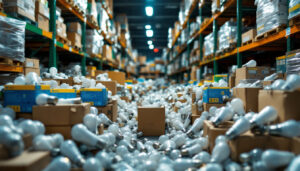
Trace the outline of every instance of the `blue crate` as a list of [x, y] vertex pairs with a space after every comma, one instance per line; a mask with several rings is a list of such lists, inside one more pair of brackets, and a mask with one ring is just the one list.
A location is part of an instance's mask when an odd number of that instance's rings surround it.
[[106, 106], [108, 103], [108, 93], [107, 89], [89, 88], [83, 88], [82, 90], [81, 88], [80, 95], [83, 102], [91, 103], [91, 105], [96, 106]]
[[227, 96], [230, 97], [230, 90], [229, 88], [219, 87], [206, 87], [208, 88], [204, 88], [203, 97], [203, 102], [206, 103], [211, 103], [220, 104], [224, 103], [223, 100], [223, 96]]
[[15, 112], [19, 112], [30, 113], [32, 112], [32, 106], [37, 105], [36, 102], [36, 97], [40, 94], [44, 93], [46, 94], [50, 94], [50, 86], [48, 85], [40, 85], [42, 86], [36, 85], [6, 85], [4, 88], [4, 106], [12, 108]]
[[52, 96], [56, 96], [58, 98], [65, 98], [63, 99], [75, 98], [77, 97], [76, 92], [76, 90], [74, 89], [51, 89], [50, 92]]

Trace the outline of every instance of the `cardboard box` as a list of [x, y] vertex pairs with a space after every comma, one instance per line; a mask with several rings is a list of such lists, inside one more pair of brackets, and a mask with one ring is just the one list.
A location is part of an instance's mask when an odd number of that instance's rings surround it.
[[106, 58], [106, 59], [113, 60], [112, 51], [112, 47], [107, 45], [104, 45], [102, 48], [102, 56]]
[[145, 56], [139, 56], [138, 59], [140, 65], [145, 65], [146, 63], [147, 57]]
[[35, 2], [35, 15], [38, 16], [36, 15], [41, 15], [46, 18], [48, 19], [50, 18], [49, 16], [50, 12], [49, 14], [49, 9], [47, 5], [47, 4], [44, 3], [38, 0]]
[[204, 111], [209, 111], [210, 107], [214, 106], [218, 108], [225, 106], [227, 105], [225, 104], [213, 104], [207, 103], [203, 103], [203, 107]]
[[24, 67], [33, 68], [39, 68], [39, 59], [25, 58]]
[[42, 15], [38, 14], [36, 16], [36, 22], [38, 23], [38, 27], [43, 30], [49, 32], [49, 19], [46, 17]]
[[225, 122], [221, 124], [217, 127], [214, 126], [211, 121], [205, 120], [203, 126], [204, 136], [208, 135], [209, 149], [211, 151], [212, 151], [215, 145], [215, 139], [220, 135], [225, 135], [225, 134], [229, 128], [233, 125], [233, 122], [229, 121]]
[[51, 161], [50, 152], [39, 151], [35, 152], [24, 151], [21, 155], [11, 159], [5, 160], [0, 160], [0, 170], [11, 171], [36, 171], [43, 170], [50, 162]]
[[[35, 22], [35, 18], [34, 13], [31, 13], [28, 12], [24, 9], [17, 6], [13, 6], [7, 7], [4, 4], [4, 11], [9, 14], [17, 14], [27, 18], [30, 20]], [[34, 12], [34, 8], [33, 11]]]
[[32, 68], [24, 67], [23, 70], [24, 75], [26, 75], [31, 72], [35, 72], [39, 77], [40, 73], [40, 69], [38, 68]]
[[233, 96], [237, 98], [239, 98], [243, 101], [244, 105], [245, 112], [249, 112], [251, 111], [257, 113], [258, 111], [258, 98], [259, 90], [261, 90], [261, 88], [234, 88], [233, 91]]
[[32, 113], [23, 113], [17, 112], [16, 114], [16, 118], [19, 119], [19, 118], [30, 119], [32, 120]]
[[46, 130], [46, 134], [52, 134], [59, 133], [63, 135], [64, 139], [72, 139], [71, 132], [71, 128], [72, 130], [73, 125], [69, 125], [71, 126], [45, 126]]
[[202, 113], [201, 109], [200, 111], [199, 109], [196, 103], [195, 105], [193, 102], [192, 107], [192, 115], [196, 115], [200, 116]]
[[143, 133], [143, 135], [146, 136], [157, 136], [164, 135], [165, 133], [165, 108], [163, 107], [153, 108], [155, 107], [138, 107], [138, 131], [144, 132]]
[[[25, 134], [24, 136], [23, 134], [22, 140], [23, 138], [24, 148], [25, 150], [32, 146], [32, 144], [33, 136], [29, 134]], [[0, 144], [0, 160], [3, 159], [8, 159], [10, 158], [9, 153], [9, 151], [3, 146], [5, 145]]]
[[41, 106], [34, 106], [33, 109], [33, 120], [38, 120], [44, 123], [45, 126], [68, 126], [83, 122], [83, 118], [85, 115], [90, 113], [90, 104], [88, 103], [82, 103], [84, 104], [65, 105], [61, 105], [53, 106], [49, 105]]
[[118, 115], [118, 108], [117, 101], [112, 101], [114, 102], [110, 103], [103, 107], [98, 107], [97, 105], [96, 109], [97, 108], [99, 113], [104, 113], [111, 121], [116, 122]]
[[271, 149], [295, 152], [293, 153], [298, 154], [300, 153], [299, 146], [299, 138], [293, 138], [295, 139], [289, 138], [275, 136], [263, 135], [254, 135], [250, 132], [246, 132], [246, 133], [234, 139], [229, 141], [229, 146], [231, 150], [231, 158], [235, 161], [239, 161], [239, 157], [241, 153], [248, 152], [256, 148], [259, 148], [264, 150], [267, 149]]
[[112, 92], [112, 95], [116, 95], [117, 93], [117, 85], [116, 81], [96, 81], [96, 85], [98, 83], [104, 84], [102, 85], [106, 86], [106, 88]]
[[104, 73], [108, 73], [109, 78], [111, 78], [111, 80], [115, 81], [120, 84], [123, 85], [125, 85], [125, 79], [126, 81], [125, 77], [125, 73], [124, 72], [110, 71], [101, 71], [97, 70], [96, 72], [96, 76], [97, 75]]
[[250, 42], [254, 42], [255, 38], [257, 34], [256, 29], [252, 29], [242, 34], [242, 43]]
[[298, 100], [300, 99], [300, 91], [288, 92], [277, 90], [272, 91], [268, 90], [261, 90], [259, 91], [259, 95], [258, 104], [259, 102], [258, 109], [259, 111], [263, 109], [264, 107], [268, 106], [272, 106], [277, 110], [278, 114], [278, 122], [283, 122], [292, 119], [296, 120], [300, 120], [300, 115], [299, 104]]
[[68, 32], [67, 35], [68, 40], [71, 41], [71, 45], [74, 47], [82, 48], [81, 37], [81, 35], [77, 33], [73, 32]]
[[78, 22], [72, 22], [68, 23], [68, 32], [72, 33], [76, 33], [80, 35], [82, 35], [82, 28], [80, 23]]
[[265, 77], [271, 74], [270, 68], [268, 67], [241, 67], [243, 68], [238, 68], [236, 71], [236, 78], [235, 85], [238, 85], [240, 81], [240, 80], [251, 79], [263, 80]]
[[230, 89], [231, 88], [232, 88], [236, 86], [235, 83], [236, 78], [235, 74], [230, 76], [229, 77], [229, 81], [228, 81]]

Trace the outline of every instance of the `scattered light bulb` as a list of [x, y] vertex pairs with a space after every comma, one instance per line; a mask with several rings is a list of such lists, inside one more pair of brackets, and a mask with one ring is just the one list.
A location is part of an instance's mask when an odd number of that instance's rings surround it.
[[19, 76], [15, 78], [14, 83], [16, 85], [25, 85], [26, 83], [25, 77], [22, 75], [23, 76]]
[[90, 108], [90, 113], [97, 115], [98, 115], [98, 109], [96, 107], [92, 106]]
[[221, 165], [217, 163], [208, 163], [208, 164], [201, 168], [200, 171], [223, 171], [223, 169]]
[[161, 151], [165, 151], [167, 153], [171, 152], [172, 150], [176, 148], [176, 143], [175, 142], [171, 140], [169, 140], [165, 141], [160, 147], [159, 150]]
[[225, 142], [221, 142], [214, 145], [216, 146], [213, 148], [211, 159], [211, 162], [216, 163], [220, 163], [224, 161], [228, 158], [230, 154], [230, 150], [228, 144]]
[[16, 115], [16, 113], [12, 108], [6, 107], [4, 108], [0, 108], [0, 115], [6, 115], [10, 117], [12, 118], [10, 119], [15, 119]]
[[267, 123], [274, 121], [277, 117], [277, 112], [275, 108], [271, 106], [267, 106], [263, 109], [256, 115], [255, 116], [250, 122], [252, 127], [257, 126], [261, 126]]
[[87, 127], [82, 124], [76, 124], [76, 125], [72, 127], [71, 134], [73, 139], [84, 144], [89, 146], [98, 148], [103, 149], [106, 145], [106, 143], [104, 142], [94, 134], [87, 129]]
[[196, 144], [188, 148], [182, 150], [181, 152], [182, 156], [192, 156], [202, 151], [202, 148], [200, 144]]
[[98, 127], [100, 123], [99, 118], [98, 119], [97, 115], [93, 114], [88, 114], [84, 116], [83, 121], [84, 124], [88, 129], [90, 131], [93, 133], [97, 133], [98, 131]]
[[277, 73], [273, 73], [275, 74], [272, 74], [264, 78], [264, 81], [273, 81], [277, 79], [278, 78], [278, 74]]
[[170, 156], [173, 160], [177, 159], [181, 157], [181, 152], [177, 149], [175, 149], [171, 151]]
[[9, 127], [5, 126], [0, 126], [0, 144], [3, 144], [6, 149], [8, 150], [9, 154], [10, 157], [14, 157], [18, 156], [22, 153], [24, 149], [24, 145], [23, 140], [21, 136], [21, 135], [14, 133]]
[[178, 148], [185, 144], [186, 140], [186, 138], [185, 134], [179, 134], [175, 136], [171, 139], [174, 143], [175, 142], [177, 148]]
[[233, 115], [233, 111], [228, 107], [222, 107], [220, 111], [218, 113], [216, 117], [214, 118], [213, 123], [216, 127], [217, 126], [226, 121], [230, 121], [228, 120], [232, 119]]
[[169, 139], [167, 135], [162, 135], [158, 138], [160, 139], [158, 140], [160, 144], [164, 144], [162, 143]]
[[275, 81], [271, 84], [270, 88], [273, 90], [280, 90], [281, 88], [285, 83], [285, 81], [281, 79], [279, 79]]
[[116, 150], [116, 154], [121, 155], [119, 156], [124, 156], [124, 155], [129, 153], [129, 152], [126, 146], [124, 145], [119, 145]]
[[61, 134], [53, 134], [51, 135], [39, 135], [34, 138], [32, 142], [33, 146], [33, 147], [35, 150], [44, 151], [50, 151], [54, 148], [59, 148], [61, 144], [64, 140], [64, 139]]
[[137, 149], [142, 152], [146, 152], [147, 151], [144, 145], [141, 141], [137, 141]]
[[244, 105], [242, 100], [238, 98], [234, 98], [231, 102], [231, 105], [234, 111], [235, 112], [240, 115], [241, 115], [245, 114]]
[[185, 128], [183, 124], [179, 119], [175, 119], [173, 122], [173, 126], [174, 126], [176, 130], [180, 130], [184, 132], [185, 132]]
[[300, 156], [298, 155], [299, 156], [295, 157], [289, 165], [287, 169], [287, 171], [296, 171], [300, 170]]
[[7, 115], [0, 115], [0, 125], [2, 126], [6, 126], [8, 127], [15, 133], [22, 135], [23, 133], [22, 129], [17, 128], [13, 123], [13, 120]]
[[257, 66], [257, 62], [255, 60], [251, 60], [249, 61], [245, 64], [241, 67], [256, 67]]
[[42, 93], [43, 94], [39, 94], [36, 98], [36, 104], [39, 105], [43, 105], [50, 104], [54, 105], [58, 102], [58, 98], [54, 96], [52, 96]]
[[262, 155], [262, 160], [266, 165], [268, 168], [273, 169], [288, 165], [293, 159], [296, 156], [293, 153], [284, 151], [272, 150], [266, 150]]
[[37, 121], [27, 120], [25, 120], [21, 122], [18, 126], [23, 130], [24, 134], [30, 134], [34, 137], [38, 135], [44, 134], [45, 132], [45, 128], [43, 124], [41, 122]]
[[202, 129], [204, 121], [205, 120], [208, 118], [204, 116], [207, 116], [205, 115], [201, 115], [201, 117], [197, 118], [194, 122], [190, 129], [187, 131], [187, 135], [190, 136], [191, 136], [197, 132], [201, 131], [199, 130]]
[[100, 118], [101, 123], [107, 125], [111, 125], [113, 122], [103, 113], [102, 113], [98, 115], [99, 120]]
[[199, 160], [191, 159], [179, 158], [181, 159], [176, 159], [173, 164], [173, 169], [176, 171], [180, 171], [185, 170], [189, 168], [196, 168], [198, 167], [203, 163]]
[[95, 157], [100, 161], [102, 166], [106, 169], [109, 169], [111, 167], [113, 158], [111, 155], [104, 151], [101, 151], [97, 153]]
[[63, 105], [62, 104], [64, 105], [71, 104], [81, 104], [82, 102], [81, 98], [79, 97], [75, 98], [71, 98], [65, 99], [62, 98], [58, 99], [57, 104]]
[[70, 160], [66, 157], [58, 157], [54, 159], [43, 171], [58, 171], [56, 170], [63, 171], [67, 171], [71, 170], [71, 164]]
[[125, 145], [123, 146], [127, 147], [127, 149], [131, 152], [135, 150], [135, 149], [132, 145], [132, 144], [127, 141], [123, 139], [123, 141], [122, 139], [119, 143], [119, 145]]
[[60, 150], [63, 155], [67, 157], [74, 163], [78, 166], [82, 167], [84, 165], [85, 161], [85, 160], [79, 151], [75, 143], [71, 140], [67, 140], [63, 142], [60, 146]]
[[103, 169], [103, 168], [100, 161], [96, 158], [92, 157], [88, 159], [87, 159], [83, 167], [83, 170], [86, 171], [102, 171]]
[[290, 91], [294, 91], [300, 88], [300, 76], [296, 74], [292, 74], [288, 76], [286, 81], [284, 85], [282, 87], [283, 90]]
[[226, 133], [226, 137], [229, 139], [233, 139], [238, 136], [248, 131], [249, 129], [250, 131], [251, 126], [250, 121], [247, 119], [243, 117], [241, 117], [241, 118], [237, 120], [234, 124]]
[[225, 167], [225, 171], [242, 171], [242, 168], [241, 167], [238, 163], [231, 161], [227, 162], [226, 161]]
[[27, 85], [38, 85], [39, 81], [38, 76], [35, 72], [30, 72], [26, 75], [25, 80]]
[[211, 159], [211, 157], [209, 153], [205, 151], [201, 151], [201, 152], [194, 156], [193, 159], [196, 159], [202, 161], [204, 163], [209, 163]]
[[294, 120], [290, 120], [274, 125], [266, 126], [264, 129], [271, 135], [277, 135], [292, 138], [292, 137], [296, 137], [300, 136], [300, 123]]

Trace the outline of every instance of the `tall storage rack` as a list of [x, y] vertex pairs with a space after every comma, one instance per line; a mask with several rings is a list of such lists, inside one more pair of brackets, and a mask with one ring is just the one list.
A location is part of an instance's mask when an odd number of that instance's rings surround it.
[[[240, 68], [242, 64], [243, 55], [255, 51], [272, 51], [281, 50], [284, 52], [289, 52], [296, 48], [295, 38], [299, 37], [300, 29], [299, 25], [287, 26], [286, 28], [278, 32], [248, 44], [242, 46], [242, 19], [243, 15], [251, 15], [255, 17], [256, 8], [254, 5], [254, 0], [227, 0], [219, 12], [216, 13], [209, 16], [203, 14], [203, 9], [210, 9], [211, 1], [207, 0], [203, 0], [198, 9], [201, 22], [200, 29], [182, 45], [181, 44], [180, 49], [174, 58], [170, 59], [170, 53], [173, 51], [179, 37], [182, 32], [182, 30], [189, 26], [189, 21], [192, 13], [196, 8], [195, 4], [199, 4], [199, 0], [194, 0], [189, 11], [189, 15], [187, 15], [182, 28], [173, 40], [172, 47], [167, 50], [166, 57], [168, 61], [167, 65], [177, 62], [176, 60], [180, 59], [185, 51], [188, 51], [188, 60], [190, 57], [190, 52], [189, 52], [194, 41], [198, 39], [200, 43], [200, 54], [198, 60], [190, 64], [188, 68], [182, 67], [177, 71], [166, 75], [170, 78], [176, 79], [182, 82], [184, 73], [189, 73], [193, 65], [200, 67], [200, 79], [202, 79], [203, 67], [207, 65], [213, 65], [214, 74], [218, 74], [218, 68], [224, 61], [224, 59], [230, 59], [230, 64], [236, 65]], [[236, 18], [237, 26], [237, 42], [236, 47], [231, 51], [218, 55], [216, 53], [218, 31], [218, 27], [222, 25], [232, 17]], [[213, 32], [214, 40], [214, 49], [213, 58], [209, 60], [204, 60], [203, 46], [204, 40], [203, 41], [204, 36], [212, 32]], [[204, 22], [204, 17], [210, 17], [208, 21]], [[274, 56], [274, 58], [278, 56]]]
[[[59, 54], [66, 53], [81, 58], [82, 75], [86, 75], [86, 68], [87, 60], [97, 64], [97, 69], [102, 70], [104, 65], [111, 69], [119, 69], [125, 72], [124, 68], [121, 68], [112, 61], [108, 60], [103, 56], [99, 54], [92, 56], [86, 53], [86, 44], [85, 40], [86, 36], [86, 29], [95, 29], [99, 34], [103, 36], [105, 44], [110, 46], [114, 46], [118, 49], [117, 53], [121, 53], [122, 58], [128, 58], [131, 60], [133, 60], [129, 54], [125, 44], [121, 44], [119, 40], [115, 43], [109, 39], [107, 35], [96, 25], [87, 20], [86, 16], [78, 12], [75, 7], [70, 5], [67, 0], [48, 0], [50, 17], [49, 24], [49, 32], [48, 32], [37, 27], [35, 23], [26, 22], [26, 49], [30, 48], [31, 52], [27, 57], [33, 57], [39, 52], [46, 52], [46, 54], [49, 54], [49, 67], [57, 67], [58, 60]], [[78, 50], [73, 48], [68, 45], [61, 42], [56, 39], [56, 8], [57, 6], [67, 13], [68, 21], [80, 21], [82, 28], [82, 49]], [[23, 66], [9, 66], [4, 64], [0, 64], [0, 71], [11, 72], [23, 72]], [[109, 9], [105, 7], [102, 0], [96, 0], [101, 3], [103, 8], [108, 15], [111, 22], [113, 22], [113, 17]], [[9, 17], [16, 18], [3, 13], [5, 12], [0, 12], [0, 15], [4, 17]], [[100, 18], [98, 12], [98, 24]], [[29, 34], [30, 38], [31, 39], [27, 39]], [[64, 60], [61, 56], [60, 60]], [[91, 4], [88, 4], [89, 7]]]

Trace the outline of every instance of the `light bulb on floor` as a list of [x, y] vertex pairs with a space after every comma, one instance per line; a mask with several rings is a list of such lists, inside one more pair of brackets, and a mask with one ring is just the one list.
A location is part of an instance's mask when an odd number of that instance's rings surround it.
[[160, 139], [158, 140], [160, 144], [164, 144], [162, 143], [169, 139], [167, 135], [162, 135], [158, 138]]
[[92, 106], [90, 108], [90, 113], [97, 115], [98, 115], [98, 109], [96, 107]]
[[15, 119], [16, 115], [16, 113], [13, 109], [8, 107], [3, 107], [5, 108], [0, 108], [0, 115], [6, 115], [10, 117], [12, 118], [10, 119]]
[[84, 164], [83, 169], [85, 171], [103, 171], [103, 167], [102, 167], [101, 163], [97, 158], [91, 157], [92, 158], [88, 158]]
[[79, 151], [75, 143], [71, 140], [67, 140], [63, 142], [60, 146], [60, 150], [62, 154], [63, 155], [67, 157], [74, 163], [78, 166], [81, 167], [84, 165], [85, 161], [85, 160]]
[[14, 124], [12, 118], [7, 115], [0, 115], [0, 125], [2, 126], [6, 126], [10, 128], [13, 132], [21, 135], [23, 134], [23, 130], [19, 128], [17, 128]]
[[95, 157], [100, 161], [102, 166], [106, 169], [109, 169], [110, 168], [112, 164], [113, 156], [104, 151], [99, 151], [96, 155]]
[[291, 152], [275, 150], [266, 150], [262, 155], [262, 160], [266, 165], [268, 168], [273, 169], [285, 166], [289, 164], [292, 161], [295, 156], [295, 154], [291, 153]]
[[44, 134], [45, 132], [45, 128], [43, 124], [41, 122], [37, 121], [27, 120], [25, 120], [21, 122], [18, 126], [19, 127], [23, 130], [24, 134], [30, 134], [34, 137], [38, 135]]
[[216, 146], [213, 148], [211, 159], [211, 162], [216, 163], [221, 163], [226, 160], [229, 156], [230, 154], [230, 150], [228, 144], [225, 142], [221, 142], [214, 145]]
[[203, 167], [198, 170], [200, 171], [223, 171], [222, 165], [221, 165], [217, 163], [209, 163]]
[[243, 117], [242, 117], [238, 119], [233, 125], [226, 133], [227, 140], [228, 139], [233, 139], [238, 136], [248, 131], [249, 129], [250, 131], [251, 126], [250, 121]]
[[98, 131], [98, 127], [100, 123], [99, 118], [98, 119], [97, 115], [93, 114], [88, 114], [84, 116], [83, 121], [84, 125], [88, 128], [88, 130], [94, 133], [97, 133]]
[[202, 148], [200, 144], [196, 144], [192, 146], [182, 150], [181, 152], [182, 156], [189, 156], [191, 157], [196, 154], [202, 151]]
[[177, 148], [178, 148], [185, 144], [186, 140], [186, 138], [185, 134], [179, 134], [175, 136], [171, 139], [174, 143], [175, 142]]
[[300, 169], [300, 156], [298, 155], [299, 156], [295, 157], [289, 165], [287, 169], [287, 171], [299, 171]]
[[255, 116], [250, 122], [252, 127], [257, 126], [261, 126], [267, 123], [269, 123], [273, 121], [277, 118], [277, 114], [278, 114], [275, 108], [271, 106], [267, 106], [264, 108], [256, 115]]
[[61, 156], [56, 158], [44, 169], [42, 170], [45, 171], [58, 171], [56, 170], [63, 171], [70, 171], [71, 169], [71, 164], [70, 160], [66, 157], [61, 157]]
[[280, 90], [281, 88], [285, 83], [285, 81], [281, 79], [279, 79], [275, 81], [271, 84], [270, 88], [273, 90]]
[[172, 150], [176, 148], [176, 143], [175, 142], [171, 140], [168, 140], [164, 142], [159, 148], [160, 151], [165, 151], [167, 153], [171, 152]]
[[102, 113], [98, 115], [98, 117], [100, 120], [102, 124], [109, 125], [113, 123], [104, 113]]
[[273, 81], [277, 79], [278, 78], [278, 74], [277, 73], [273, 73], [275, 74], [272, 74], [264, 78], [264, 81]]
[[289, 120], [282, 123], [277, 124], [275, 125], [265, 126], [264, 130], [270, 134], [271, 135], [277, 135], [292, 138], [292, 137], [296, 137], [300, 136], [300, 123], [297, 121], [293, 120]]
[[13, 132], [9, 127], [5, 126], [0, 126], [0, 144], [4, 145], [4, 146], [8, 151], [9, 158], [10, 157], [14, 157], [18, 156], [22, 153], [24, 149], [24, 145], [22, 137], [18, 134]]
[[50, 104], [54, 105], [57, 104], [58, 100], [58, 98], [54, 96], [52, 96], [42, 93], [43, 94], [39, 94], [36, 98], [36, 104], [39, 105], [43, 105]]
[[196, 159], [202, 161], [204, 163], [209, 163], [211, 159], [211, 155], [207, 152], [205, 151], [201, 151], [201, 152], [194, 156], [193, 159]]
[[193, 159], [189, 159], [181, 158], [180, 159], [176, 159], [173, 164], [173, 169], [176, 171], [180, 171], [185, 170], [189, 168], [195, 168], [199, 167], [202, 163], [201, 161]]
[[98, 148], [103, 149], [106, 145], [106, 143], [100, 139], [94, 134], [87, 129], [87, 127], [82, 124], [76, 124], [76, 125], [72, 127], [71, 133], [72, 137], [74, 140], [82, 143], [89, 146]]
[[204, 120], [208, 119], [207, 118], [207, 116], [206, 118], [207, 114], [204, 114], [208, 112], [203, 112], [201, 116], [195, 120], [193, 124], [189, 130], [187, 131], [187, 135], [191, 137], [191, 136], [197, 132], [199, 132], [203, 127]]
[[34, 149], [40, 151], [50, 151], [54, 149], [52, 148], [59, 148], [61, 144], [64, 140], [64, 139], [61, 134], [53, 134], [51, 135], [39, 135], [34, 138], [32, 142], [33, 146]]

